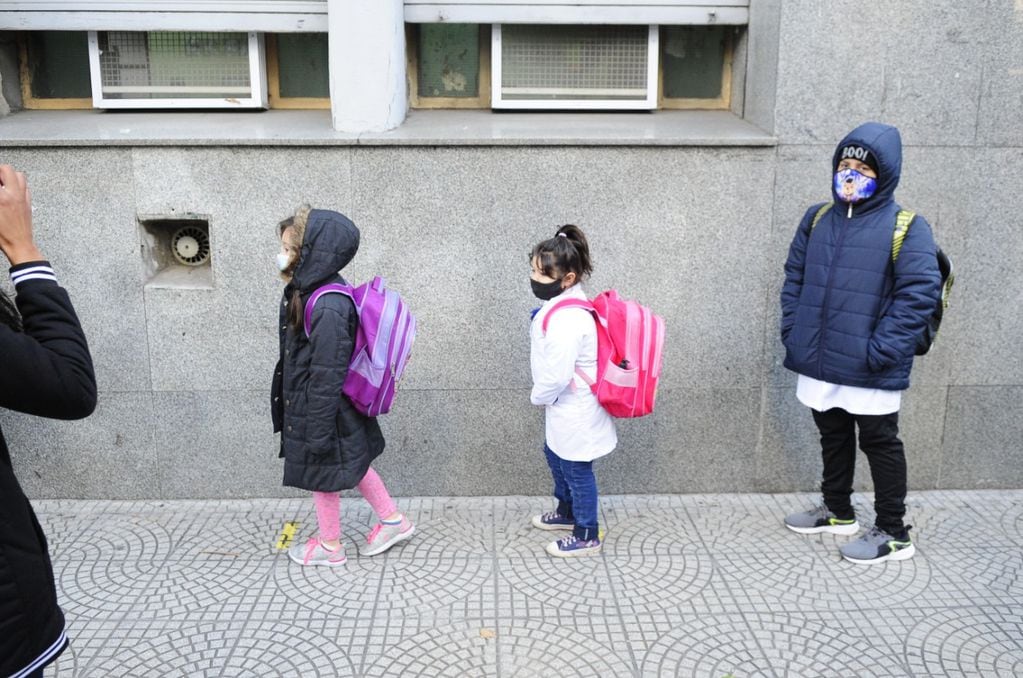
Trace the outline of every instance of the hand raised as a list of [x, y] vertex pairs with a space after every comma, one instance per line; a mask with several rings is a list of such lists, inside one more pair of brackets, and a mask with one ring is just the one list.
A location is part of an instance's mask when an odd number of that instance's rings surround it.
[[42, 256], [34, 242], [32, 232], [31, 194], [25, 176], [8, 165], [0, 165], [0, 248], [13, 265], [31, 261], [42, 260]]

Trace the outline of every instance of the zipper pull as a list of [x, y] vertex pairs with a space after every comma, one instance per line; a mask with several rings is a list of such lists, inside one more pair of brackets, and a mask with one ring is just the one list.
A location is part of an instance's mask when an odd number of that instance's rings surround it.
[[852, 217], [852, 210], [853, 208], [852, 203], [849, 203], [848, 208], [847, 214], [847, 218], [851, 219]]

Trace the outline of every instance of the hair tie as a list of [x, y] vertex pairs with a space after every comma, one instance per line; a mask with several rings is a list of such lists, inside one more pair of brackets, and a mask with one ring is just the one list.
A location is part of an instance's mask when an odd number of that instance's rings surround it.
[[558, 238], [559, 237], [568, 238], [567, 234], [563, 232], [560, 232], [556, 234]]

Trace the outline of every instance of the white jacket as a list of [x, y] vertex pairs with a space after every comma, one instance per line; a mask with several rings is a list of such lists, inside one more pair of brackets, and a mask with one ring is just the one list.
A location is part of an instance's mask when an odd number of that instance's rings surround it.
[[545, 337], [543, 333], [543, 321], [553, 305], [566, 298], [587, 299], [578, 283], [545, 303], [534, 317], [531, 327], [531, 369], [533, 384], [530, 401], [535, 405], [546, 406], [546, 441], [551, 450], [562, 459], [573, 461], [591, 461], [609, 453], [617, 446], [617, 436], [613, 419], [600, 405], [587, 384], [574, 373], [578, 365], [591, 379], [596, 379], [597, 342], [595, 321], [588, 311], [575, 308], [560, 309], [551, 319]]

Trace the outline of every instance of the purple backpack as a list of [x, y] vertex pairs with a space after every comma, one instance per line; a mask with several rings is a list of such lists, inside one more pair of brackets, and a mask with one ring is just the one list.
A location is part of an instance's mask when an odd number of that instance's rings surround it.
[[316, 301], [325, 294], [336, 293], [348, 296], [354, 302], [359, 319], [354, 348], [342, 390], [358, 411], [367, 416], [376, 416], [390, 412], [397, 385], [402, 376], [410, 356], [411, 347], [415, 337], [416, 321], [399, 295], [392, 290], [386, 289], [382, 278], [377, 276], [370, 282], [357, 287], [336, 283], [325, 285], [315, 290], [308, 300], [304, 310], [304, 327], [307, 338], [310, 333], [311, 318]]

